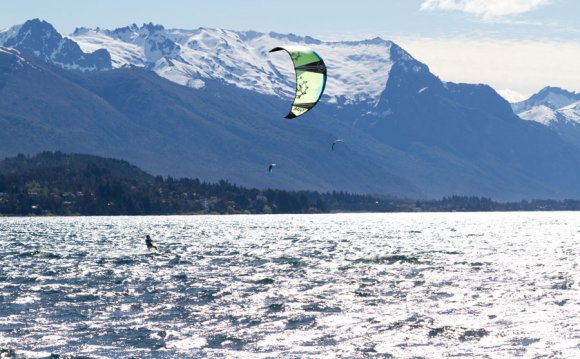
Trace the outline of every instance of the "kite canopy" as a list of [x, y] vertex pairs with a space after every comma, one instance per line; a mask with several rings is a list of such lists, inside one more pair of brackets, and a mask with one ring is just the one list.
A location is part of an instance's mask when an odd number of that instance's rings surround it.
[[343, 143], [345, 141], [338, 139], [333, 142], [331, 147], [334, 152], [334, 149], [335, 145], [339, 143]]
[[292, 119], [305, 113], [316, 105], [323, 93], [326, 83], [327, 73], [325, 63], [319, 55], [311, 49], [305, 46], [295, 45], [290, 46], [276, 47], [269, 51], [274, 52], [282, 50], [286, 51], [290, 56], [293, 62], [296, 74], [296, 94], [290, 112], [284, 118]]

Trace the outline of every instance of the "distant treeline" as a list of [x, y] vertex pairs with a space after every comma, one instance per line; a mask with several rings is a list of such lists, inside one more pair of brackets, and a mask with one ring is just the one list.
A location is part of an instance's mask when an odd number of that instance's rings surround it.
[[499, 203], [486, 198], [454, 196], [435, 201], [414, 201], [338, 192], [321, 193], [312, 191], [288, 191], [272, 189], [247, 189], [222, 180], [217, 183], [203, 182], [197, 179], [155, 177], [124, 161], [85, 155], [45, 152], [32, 157], [21, 155], [0, 161], [0, 215], [150, 215], [207, 213], [228, 214], [359, 212], [464, 211], [570, 210], [580, 210], [580, 201], [573, 200], [559, 201], [552, 200], [511, 203]]

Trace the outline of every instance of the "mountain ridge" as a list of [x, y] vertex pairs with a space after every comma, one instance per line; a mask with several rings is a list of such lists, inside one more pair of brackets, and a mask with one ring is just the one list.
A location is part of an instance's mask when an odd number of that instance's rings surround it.
[[[129, 64], [146, 67], [171, 81], [195, 88], [201, 88], [205, 79], [221, 79], [230, 84], [264, 94], [270, 94], [285, 98], [292, 98], [294, 83], [293, 69], [285, 54], [267, 54], [270, 49], [282, 43], [303, 44], [309, 46], [323, 56], [330, 72], [337, 74], [329, 78], [323, 102], [348, 103], [363, 101], [375, 103], [386, 83], [391, 62], [389, 50], [393, 43], [379, 38], [361, 41], [326, 42], [309, 37], [291, 34], [263, 33], [252, 31], [243, 32], [223, 29], [200, 28], [192, 30], [178, 29], [166, 29], [159, 25], [145, 24], [140, 27], [133, 25], [113, 30], [103, 30], [85, 29], [81, 32], [77, 31], [71, 37], [87, 50], [103, 46], [111, 53], [117, 68]], [[374, 84], [370, 89], [368, 84]]]
[[107, 50], [103, 49], [98, 49], [92, 52], [88, 53], [83, 52], [78, 44], [70, 39], [62, 36], [52, 25], [47, 22], [36, 19], [27, 21], [21, 25], [16, 25], [4, 32], [4, 36], [0, 36], [0, 46], [3, 46], [16, 49], [24, 54], [37, 57], [43, 61], [51, 63], [67, 69], [85, 71], [98, 71], [107, 70], [112, 68], [111, 59]]
[[529, 99], [516, 103], [512, 104], [513, 111], [522, 119], [539, 123], [556, 133], [563, 139], [576, 147], [580, 147], [580, 93], [569, 91], [561, 88], [548, 86], [542, 89], [537, 93], [532, 95]]
[[[55, 150], [96, 154], [128, 160], [152, 173], [215, 180], [225, 179], [244, 186], [386, 194], [414, 198], [436, 198], [451, 194], [487, 196], [500, 199], [580, 197], [580, 157], [572, 146], [547, 127], [517, 118], [508, 103], [489, 86], [443, 82], [424, 65], [391, 41], [375, 39], [349, 47], [343, 45], [313, 44], [329, 49], [330, 63], [338, 63], [334, 72], [329, 66], [328, 96], [311, 112], [293, 121], [281, 120], [289, 105], [287, 93], [294, 88], [283, 71], [290, 61], [287, 56], [277, 59], [264, 54], [277, 39], [260, 33], [239, 34], [222, 30], [200, 31], [193, 37], [184, 32], [168, 33], [166, 29], [152, 25], [120, 31], [150, 49], [150, 66], [122, 66], [106, 71], [80, 72], [63, 70], [38, 61], [37, 57], [22, 57], [29, 61], [16, 70], [12, 65], [18, 57], [0, 51], [0, 120], [7, 130], [0, 137], [0, 156]], [[207, 60], [206, 67], [220, 69], [213, 78], [194, 73], [186, 80], [199, 79], [204, 85], [187, 87], [158, 73], [163, 68], [171, 75], [183, 63], [172, 45], [162, 46], [167, 39], [179, 40], [201, 54], [198, 60]], [[255, 55], [261, 59], [252, 69], [268, 80], [256, 81], [268, 94], [242, 86], [254, 84], [245, 71]], [[245, 38], [269, 40], [252, 49], [243, 62], [231, 54], [248, 48], [238, 44]], [[329, 151], [331, 143], [338, 137], [346, 141], [339, 151]], [[271, 175], [265, 169], [273, 162], [279, 165]], [[267, 70], [259, 62], [266, 61]]]
[[557, 87], [546, 86], [538, 92], [534, 94], [528, 99], [512, 104], [512, 107], [515, 113], [520, 113], [532, 109], [533, 107], [542, 105], [554, 110], [567, 106], [574, 102], [580, 101], [580, 93], [573, 92]]
[[[325, 151], [322, 165], [308, 153], [320, 150], [320, 137], [333, 141], [332, 133], [305, 123], [300, 126], [291, 126], [289, 121], [272, 122], [271, 118], [255, 110], [249, 103], [268, 108], [270, 113], [283, 113], [286, 104], [280, 100], [211, 82], [202, 90], [193, 90], [170, 82], [145, 69], [131, 68], [88, 74], [81, 74], [47, 67], [41, 63], [14, 70], [4, 87], [0, 87], [0, 120], [6, 130], [0, 134], [0, 154], [4, 156], [50, 150], [76, 151], [130, 160], [150, 172], [165, 175], [198, 177], [214, 181], [225, 179], [243, 185], [255, 184], [261, 187], [332, 190], [343, 188], [364, 192], [369, 183], [363, 180], [365, 175], [380, 176], [385, 183], [372, 184], [374, 193], [385, 193], [385, 185], [391, 183], [393, 194], [417, 193], [410, 184], [385, 170], [372, 164], [359, 154], [345, 148], [342, 158]], [[357, 170], [334, 176], [340, 159], [348, 158]], [[282, 169], [277, 176], [265, 176], [263, 171], [271, 161], [277, 161]], [[0, 54], [0, 73], [11, 63], [9, 56]], [[238, 107], [223, 109], [223, 97], [230, 100]], [[289, 151], [295, 154], [283, 160], [279, 154]], [[25, 96], [36, 98], [35, 102], [18, 100]], [[51, 84], [59, 90], [50, 89]], [[312, 169], [306, 170], [305, 163]], [[362, 184], [353, 186], [347, 183]]]

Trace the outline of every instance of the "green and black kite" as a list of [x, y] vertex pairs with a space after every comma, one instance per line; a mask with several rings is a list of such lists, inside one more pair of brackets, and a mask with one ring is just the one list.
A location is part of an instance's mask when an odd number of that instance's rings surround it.
[[282, 50], [286, 51], [290, 56], [294, 65], [296, 76], [296, 94], [290, 112], [284, 118], [291, 119], [304, 114], [315, 106], [322, 96], [326, 84], [327, 72], [325, 64], [321, 57], [311, 49], [305, 46], [295, 45], [290, 46], [276, 47], [269, 51], [274, 52]]

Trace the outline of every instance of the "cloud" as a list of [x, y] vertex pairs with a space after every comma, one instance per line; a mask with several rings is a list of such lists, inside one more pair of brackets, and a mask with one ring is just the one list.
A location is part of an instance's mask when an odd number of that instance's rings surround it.
[[497, 93], [509, 102], [514, 103], [522, 101], [527, 99], [527, 97], [516, 91], [509, 89], [499, 89], [501, 90], [497, 90]]
[[484, 20], [489, 20], [526, 13], [534, 10], [540, 7], [551, 4], [554, 0], [425, 0], [420, 6], [421, 11], [459, 11], [482, 18]]
[[428, 65], [432, 72], [445, 81], [489, 84], [496, 89], [508, 89], [519, 92], [526, 97], [549, 85], [561, 87], [573, 91], [580, 91], [580, 73], [577, 69], [580, 61], [580, 43], [576, 41], [528, 41], [458, 38], [424, 38], [396, 37], [392, 39], [409, 52], [418, 60]]

